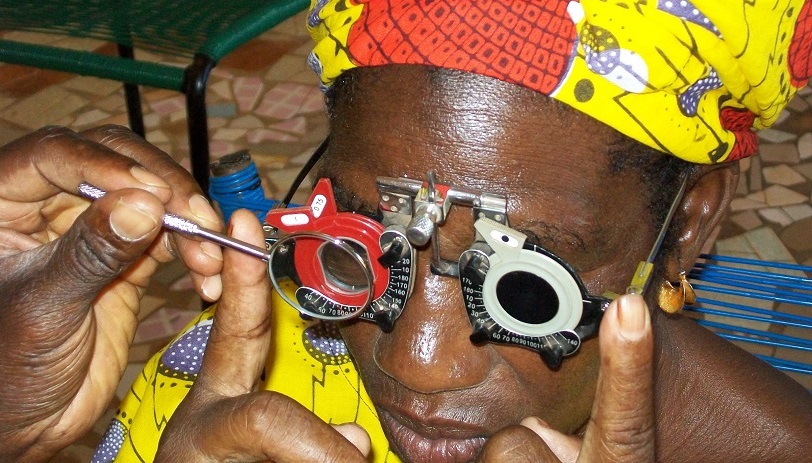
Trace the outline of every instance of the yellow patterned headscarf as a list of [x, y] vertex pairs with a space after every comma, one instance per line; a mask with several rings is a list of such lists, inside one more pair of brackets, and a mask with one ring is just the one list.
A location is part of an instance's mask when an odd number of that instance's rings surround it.
[[754, 130], [772, 125], [799, 88], [806, 86], [812, 74], [812, 0], [531, 0], [313, 0], [307, 24], [316, 44], [309, 61], [326, 87], [349, 68], [390, 64], [423, 64], [483, 74], [535, 90], [567, 104], [652, 147], [692, 162], [707, 164], [735, 160], [754, 154], [758, 146]]

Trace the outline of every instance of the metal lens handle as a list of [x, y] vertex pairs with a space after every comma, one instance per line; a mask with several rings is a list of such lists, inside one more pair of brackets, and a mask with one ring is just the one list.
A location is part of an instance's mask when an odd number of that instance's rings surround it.
[[[336, 321], [350, 319], [356, 317], [373, 301], [374, 279], [370, 264], [365, 256], [361, 254], [345, 240], [322, 233], [316, 232], [295, 232], [281, 238], [272, 245], [269, 250], [268, 273], [272, 284], [283, 300], [302, 313], [317, 319]], [[350, 305], [339, 302], [315, 288], [301, 285], [297, 278], [294, 259], [284, 256], [278, 261], [278, 256], [295, 252], [295, 243], [296, 239], [313, 239], [320, 240], [345, 253], [361, 271], [366, 282], [366, 293], [365, 302], [361, 305]], [[299, 286], [294, 292], [293, 298], [281, 288], [279, 277], [291, 279]]]

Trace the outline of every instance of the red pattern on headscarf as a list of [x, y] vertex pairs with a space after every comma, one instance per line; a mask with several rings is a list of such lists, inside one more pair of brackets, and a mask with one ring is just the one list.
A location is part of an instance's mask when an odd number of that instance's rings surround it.
[[720, 122], [724, 128], [733, 132], [735, 137], [735, 143], [727, 160], [734, 161], [751, 155], [757, 152], [758, 146], [758, 140], [757, 135], [752, 128], [757, 115], [749, 111], [737, 108], [725, 107], [720, 112]]
[[349, 39], [349, 53], [359, 66], [383, 65], [391, 62], [425, 64], [477, 73], [520, 85], [548, 94], [556, 88], [566, 72], [573, 50], [576, 31], [566, 11], [566, 3], [559, 0], [539, 0], [524, 2], [501, 0], [459, 0], [452, 9], [444, 1], [380, 1], [356, 0], [360, 4], [366, 4], [357, 27], [352, 28]]
[[787, 62], [791, 78], [791, 82], [797, 89], [807, 85], [812, 75], [812, 1], [806, 1], [803, 6], [797, 20], [792, 41], [789, 48]]

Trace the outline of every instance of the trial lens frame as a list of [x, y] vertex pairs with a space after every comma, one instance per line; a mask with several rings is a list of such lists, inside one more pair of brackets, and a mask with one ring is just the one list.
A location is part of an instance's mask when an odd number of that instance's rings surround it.
[[[596, 333], [602, 313], [611, 301], [610, 297], [590, 295], [574, 270], [564, 261], [542, 247], [525, 242], [525, 236], [507, 226], [506, 200], [505, 196], [438, 183], [434, 172], [429, 172], [425, 181], [406, 178], [379, 177], [376, 182], [380, 198], [379, 208], [383, 224], [389, 232], [396, 231], [395, 239], [381, 240], [381, 248], [389, 257], [378, 254], [379, 264], [391, 265], [404, 257], [412, 270], [404, 272], [402, 262], [398, 273], [407, 296], [389, 305], [377, 301], [360, 312], [360, 318], [376, 322], [385, 331], [391, 331], [395, 321], [402, 311], [412, 287], [415, 261], [414, 247], [431, 244], [431, 271], [435, 274], [459, 279], [469, 318], [473, 328], [471, 339], [475, 343], [494, 342], [525, 347], [539, 352], [547, 364], [554, 368], [560, 364], [562, 358], [576, 352], [582, 340]], [[438, 235], [452, 205], [471, 207], [477, 238], [468, 250], [462, 253], [459, 263], [443, 259], [440, 253]], [[519, 303], [520, 311], [514, 308], [515, 302], [510, 291], [500, 290], [504, 286], [523, 293], [521, 283], [530, 280], [532, 287], [543, 286], [549, 290], [541, 296], [549, 314], [546, 318], [530, 312], [544, 312], [533, 304]], [[650, 267], [685, 186], [684, 181], [649, 258], [648, 265], [641, 265], [628, 292], [642, 291], [650, 275]], [[338, 239], [354, 240], [352, 224], [337, 235]], [[340, 213], [348, 220], [372, 220], [359, 214]], [[317, 299], [332, 307], [339, 307], [340, 303], [328, 297]], [[400, 251], [393, 259], [391, 252], [395, 243]], [[375, 242], [368, 242], [364, 249], [376, 248]], [[316, 316], [325, 311], [320, 307]], [[315, 300], [311, 290], [311, 301]]]

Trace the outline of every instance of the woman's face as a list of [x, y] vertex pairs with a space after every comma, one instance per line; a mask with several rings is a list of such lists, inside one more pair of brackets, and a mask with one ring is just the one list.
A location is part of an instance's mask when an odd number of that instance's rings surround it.
[[[319, 173], [333, 179], [343, 209], [375, 209], [378, 199], [374, 183], [377, 176], [424, 178], [429, 170], [435, 170], [439, 182], [507, 195], [509, 224], [567, 261], [578, 272], [591, 294], [624, 291], [638, 262], [645, 259], [655, 235], [638, 172], [611, 173], [606, 150], [616, 135], [607, 127], [530, 91], [485, 77], [459, 73], [432, 73], [426, 66], [389, 66], [377, 69], [358, 71], [354, 84], [342, 87], [336, 97], [330, 148]], [[383, 429], [399, 455], [409, 462], [444, 462], [471, 461], [488, 436], [531, 415], [540, 417], [558, 429], [573, 433], [589, 418], [598, 370], [597, 341], [591, 338], [555, 372], [548, 368], [536, 352], [518, 347], [490, 344], [476, 346], [468, 339], [471, 331], [457, 280], [433, 275], [429, 270], [430, 250], [420, 249], [414, 292], [391, 333], [385, 333], [372, 323], [358, 322], [347, 324], [341, 331], [382, 420]], [[455, 205], [440, 232], [442, 257], [453, 260], [474, 240], [471, 210]]]

